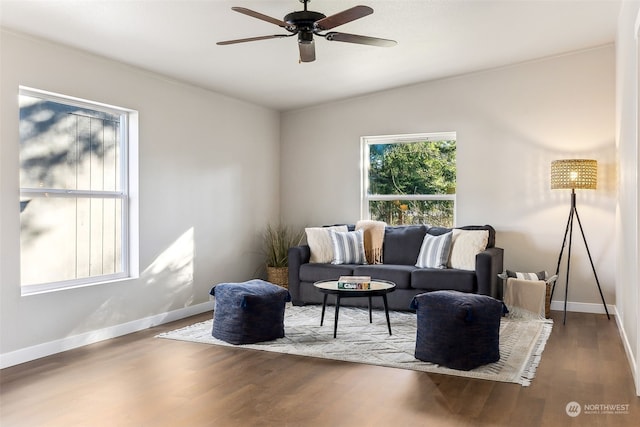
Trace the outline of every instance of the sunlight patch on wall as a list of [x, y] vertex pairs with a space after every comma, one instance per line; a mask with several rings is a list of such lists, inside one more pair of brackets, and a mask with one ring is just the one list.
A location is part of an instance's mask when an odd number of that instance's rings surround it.
[[160, 285], [165, 288], [174, 290], [177, 292], [185, 288], [193, 285], [195, 248], [194, 241], [194, 228], [192, 227], [179, 237], [152, 262], [149, 266], [142, 274], [142, 278], [147, 286], [151, 286]]

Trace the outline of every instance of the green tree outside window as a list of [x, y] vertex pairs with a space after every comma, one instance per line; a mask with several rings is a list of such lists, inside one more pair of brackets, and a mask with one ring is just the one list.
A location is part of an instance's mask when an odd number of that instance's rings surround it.
[[414, 224], [425, 224], [449, 227], [453, 227], [456, 189], [456, 139], [431, 140], [426, 139], [412, 142], [381, 143], [369, 144], [368, 192], [367, 194], [369, 215], [371, 219], [384, 221], [391, 225]]

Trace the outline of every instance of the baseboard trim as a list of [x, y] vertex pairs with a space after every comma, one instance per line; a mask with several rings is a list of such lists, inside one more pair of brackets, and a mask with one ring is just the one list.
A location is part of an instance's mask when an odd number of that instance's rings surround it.
[[[574, 312], [590, 313], [599, 314], [606, 314], [603, 304], [568, 302], [567, 303], [567, 311]], [[556, 311], [564, 311], [564, 301], [555, 301], [555, 300], [551, 302], [550, 309]], [[607, 309], [610, 315], [617, 316], [617, 311], [615, 306], [607, 303]]]
[[[637, 371], [637, 366], [629, 340], [625, 329], [621, 319], [616, 310], [616, 321], [620, 335], [630, 367], [634, 381], [634, 384], [638, 384], [637, 379], [638, 372]], [[640, 389], [636, 388], [636, 395], [640, 397]]]
[[48, 356], [105, 340], [136, 332], [156, 326], [178, 320], [205, 312], [213, 310], [213, 300], [203, 303], [171, 311], [125, 323], [45, 343], [21, 349], [0, 355], [0, 369], [2, 369]]

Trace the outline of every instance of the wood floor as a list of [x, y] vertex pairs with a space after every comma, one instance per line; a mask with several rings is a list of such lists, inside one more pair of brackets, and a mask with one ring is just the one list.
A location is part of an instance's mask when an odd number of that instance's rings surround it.
[[[563, 327], [561, 313], [553, 312], [555, 323], [535, 379], [530, 387], [396, 369], [154, 338], [158, 333], [209, 318], [209, 313], [9, 368], [0, 371], [0, 423], [1, 427], [44, 426], [335, 426], [640, 426], [640, 398], [636, 397], [630, 371], [614, 318], [608, 321], [604, 315], [568, 313], [567, 324]], [[568, 417], [566, 405], [573, 401], [589, 406], [595, 413]], [[627, 414], [609, 414], [594, 405], [628, 405]]]

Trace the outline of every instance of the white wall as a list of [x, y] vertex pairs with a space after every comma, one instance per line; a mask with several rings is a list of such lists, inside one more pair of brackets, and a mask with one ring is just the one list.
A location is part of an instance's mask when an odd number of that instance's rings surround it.
[[638, 148], [638, 132], [640, 107], [639, 88], [640, 66], [640, 43], [638, 39], [638, 27], [640, 23], [640, 2], [623, 2], [621, 10], [616, 43], [617, 95], [616, 139], [618, 147], [619, 167], [619, 185], [617, 215], [617, 251], [620, 255], [617, 259], [617, 275], [618, 279], [616, 288], [618, 319], [619, 324], [636, 383], [636, 393], [640, 396], [640, 330], [638, 312], [640, 305], [640, 297], [638, 290], [640, 275], [638, 261], [640, 257], [639, 249], [640, 231], [639, 225], [640, 201], [638, 195], [640, 154]]
[[[216, 282], [244, 280], [254, 276], [261, 263], [258, 236], [265, 224], [279, 217], [279, 113], [170, 80], [163, 77], [58, 45], [3, 31], [1, 35], [0, 224], [0, 354], [27, 355], [29, 349], [79, 336], [79, 345], [113, 327], [160, 316], [209, 301], [208, 291]], [[140, 226], [140, 279], [21, 298], [19, 280], [18, 84], [139, 110]]]
[[[505, 267], [522, 271], [555, 270], [570, 207], [570, 192], [549, 189], [550, 162], [555, 159], [581, 157], [599, 160], [599, 187], [597, 191], [579, 191], [578, 209], [608, 305], [615, 303], [615, 199], [616, 195], [615, 118], [615, 48], [610, 45], [585, 51], [387, 91], [359, 98], [282, 113], [282, 163], [287, 166], [282, 173], [281, 189], [282, 197], [281, 211], [287, 221], [301, 225], [316, 225], [341, 222], [354, 222], [359, 219], [360, 165], [360, 136], [371, 135], [456, 131], [458, 139], [457, 224], [491, 224], [497, 229], [497, 245], [505, 248]], [[580, 310], [603, 310], [599, 295], [579, 231], [575, 230], [568, 301], [580, 303], [569, 308]], [[564, 299], [563, 282], [556, 290], [555, 300]]]
[[[251, 278], [260, 264], [257, 236], [265, 223], [282, 215], [288, 224], [307, 225], [355, 221], [359, 218], [360, 164], [360, 136], [370, 135], [448, 131], [458, 132], [458, 224], [489, 223], [498, 229], [497, 244], [505, 249], [505, 267], [522, 270], [554, 270], [569, 208], [569, 193], [549, 190], [549, 163], [557, 157], [592, 157], [600, 160], [599, 190], [578, 193], [578, 207], [607, 302], [615, 303], [616, 251], [621, 248], [614, 241], [617, 184], [614, 105], [615, 49], [610, 46], [398, 89], [282, 114], [281, 120], [276, 112], [232, 99], [78, 51], [3, 31], [0, 35], [1, 50], [0, 101], [0, 354], [15, 353], [43, 344], [83, 336], [205, 302], [210, 286], [216, 282]], [[140, 280], [26, 297], [19, 293], [19, 245], [17, 88], [20, 84], [135, 109], [140, 112]], [[598, 309], [600, 302], [579, 234], [575, 235], [569, 300], [584, 304], [576, 309]], [[625, 309], [633, 325], [637, 306]], [[554, 299], [564, 296], [560, 287]]]

